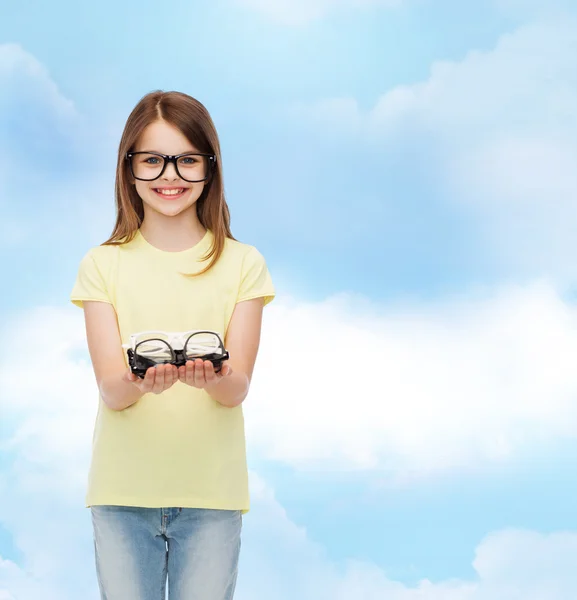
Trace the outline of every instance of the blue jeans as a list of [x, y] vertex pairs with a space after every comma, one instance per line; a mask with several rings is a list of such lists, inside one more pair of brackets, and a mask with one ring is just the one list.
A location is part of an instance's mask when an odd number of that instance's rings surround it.
[[187, 508], [147, 508], [123, 506], [95, 505], [91, 507], [97, 575], [102, 600], [165, 600], [167, 579], [169, 600], [232, 600], [236, 584], [241, 540], [242, 515], [240, 510], [222, 510]]

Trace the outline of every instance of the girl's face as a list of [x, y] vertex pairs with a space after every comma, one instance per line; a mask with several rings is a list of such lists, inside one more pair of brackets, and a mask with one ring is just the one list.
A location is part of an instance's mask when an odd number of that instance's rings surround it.
[[[180, 178], [173, 163], [169, 163], [160, 177], [151, 181], [133, 180], [138, 194], [143, 201], [145, 214], [149, 210], [168, 216], [176, 216], [192, 208], [200, 196], [206, 183], [205, 181], [192, 183]], [[146, 127], [134, 149], [136, 151], [156, 152], [167, 155], [177, 155], [187, 152], [199, 152], [178, 129], [163, 121], [156, 121]], [[141, 164], [139, 168], [153, 170], [160, 159], [143, 155], [136, 155], [133, 160], [147, 161], [147, 164]], [[189, 176], [182, 174], [188, 179], [197, 179], [203, 176]], [[194, 160], [185, 159], [186, 163], [190, 163]]]

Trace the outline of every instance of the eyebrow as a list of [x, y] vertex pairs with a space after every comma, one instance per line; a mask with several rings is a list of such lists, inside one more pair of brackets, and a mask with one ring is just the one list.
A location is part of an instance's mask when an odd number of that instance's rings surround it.
[[[147, 149], [144, 149], [140, 150], [134, 150], [140, 152], [145, 152], [163, 154], [169, 155], [169, 154], [162, 152], [158, 150]], [[200, 153], [198, 150], [194, 149], [192, 150], [184, 150], [186, 151], [176, 153], [174, 156], [177, 156], [183, 154], [196, 153]]]

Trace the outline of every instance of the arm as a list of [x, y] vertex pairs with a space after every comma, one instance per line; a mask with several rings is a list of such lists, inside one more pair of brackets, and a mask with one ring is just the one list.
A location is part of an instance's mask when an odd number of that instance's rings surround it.
[[120, 411], [136, 403], [144, 394], [149, 393], [159, 394], [168, 389], [178, 380], [178, 371], [175, 366], [168, 364], [149, 368], [146, 373], [144, 379], [137, 378], [125, 363], [116, 314], [113, 307], [110, 303], [101, 301], [84, 301], [86, 330], [89, 350], [100, 394], [104, 402], [110, 409]]
[[228, 328], [225, 341], [225, 348], [230, 352], [230, 358], [226, 363], [232, 370], [232, 374], [222, 378], [216, 383], [207, 385], [206, 390], [213, 399], [224, 406], [232, 408], [241, 405], [248, 393], [260, 342], [263, 307], [263, 297], [239, 302], [235, 306]]
[[137, 402], [143, 394], [133, 383], [126, 378], [127, 367], [123, 355], [122, 343], [114, 308], [109, 302], [85, 301], [84, 306], [86, 332], [89, 351], [99, 391], [104, 403], [113, 410], [122, 410]]

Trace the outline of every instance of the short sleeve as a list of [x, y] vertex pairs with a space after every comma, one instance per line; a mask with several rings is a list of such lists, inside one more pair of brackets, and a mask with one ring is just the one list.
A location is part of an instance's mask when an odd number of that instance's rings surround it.
[[237, 298], [237, 302], [243, 301], [260, 297], [264, 297], [264, 306], [269, 303], [275, 298], [275, 291], [270, 274], [263, 256], [255, 247], [251, 248], [244, 257], [239, 292]]
[[83, 308], [83, 301], [98, 301], [112, 303], [104, 278], [91, 252], [88, 252], [82, 259], [78, 270], [77, 277], [70, 295], [71, 302], [78, 307]]

